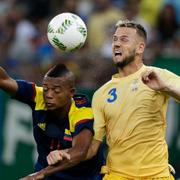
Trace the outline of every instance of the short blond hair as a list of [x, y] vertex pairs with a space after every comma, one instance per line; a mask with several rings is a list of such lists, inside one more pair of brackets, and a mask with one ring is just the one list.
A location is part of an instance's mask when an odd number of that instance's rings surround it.
[[144, 27], [140, 24], [134, 21], [132, 21], [127, 19], [125, 20], [120, 20], [117, 22], [115, 27], [117, 28], [121, 27], [125, 27], [132, 28], [136, 29], [138, 34], [139, 34], [139, 36], [143, 37], [146, 42], [147, 38], [147, 33]]

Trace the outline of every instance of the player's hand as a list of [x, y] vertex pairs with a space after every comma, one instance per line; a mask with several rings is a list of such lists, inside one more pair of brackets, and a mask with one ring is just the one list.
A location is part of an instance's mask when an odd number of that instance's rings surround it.
[[59, 150], [51, 151], [47, 157], [47, 161], [49, 165], [53, 165], [64, 159], [70, 159], [70, 154], [68, 153], [68, 149], [64, 150]]
[[145, 71], [142, 75], [142, 79], [143, 83], [147, 85], [150, 88], [154, 90], [160, 91], [164, 91], [166, 88], [166, 84], [165, 82], [160, 76], [157, 72], [152, 69], [149, 69]]
[[34, 173], [20, 179], [18, 180], [40, 180], [44, 179], [44, 177], [43, 173], [39, 172], [35, 173]]

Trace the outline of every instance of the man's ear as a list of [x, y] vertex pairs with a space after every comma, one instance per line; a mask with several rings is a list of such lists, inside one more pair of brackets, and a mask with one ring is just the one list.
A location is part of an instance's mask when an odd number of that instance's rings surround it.
[[71, 96], [73, 97], [75, 93], [76, 89], [75, 88], [71, 88], [70, 92], [71, 90]]
[[144, 42], [140, 42], [138, 45], [137, 50], [136, 48], [136, 53], [139, 54], [143, 54], [143, 53], [145, 49], [145, 43]]

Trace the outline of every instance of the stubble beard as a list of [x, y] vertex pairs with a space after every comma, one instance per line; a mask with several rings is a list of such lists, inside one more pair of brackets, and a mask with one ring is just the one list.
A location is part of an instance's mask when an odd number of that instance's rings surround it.
[[135, 51], [133, 51], [129, 56], [124, 58], [123, 61], [119, 62], [118, 62], [114, 65], [118, 66], [116, 67], [122, 69], [129, 64], [135, 60]]

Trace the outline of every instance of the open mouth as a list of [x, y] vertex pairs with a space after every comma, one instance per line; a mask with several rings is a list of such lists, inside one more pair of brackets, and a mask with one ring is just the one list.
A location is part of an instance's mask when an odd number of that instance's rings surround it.
[[51, 103], [46, 103], [47, 108], [48, 107], [52, 107], [54, 105]]
[[122, 56], [122, 53], [120, 52], [115, 52], [115, 56]]

